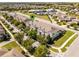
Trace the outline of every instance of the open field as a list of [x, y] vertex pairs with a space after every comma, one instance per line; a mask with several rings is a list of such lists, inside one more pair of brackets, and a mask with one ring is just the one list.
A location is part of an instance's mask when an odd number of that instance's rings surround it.
[[60, 47], [68, 38], [74, 34], [74, 32], [67, 30], [63, 37], [62, 37], [53, 43], [56, 43], [54, 45], [58, 47]]
[[39, 15], [32, 13], [26, 13], [24, 14], [31, 16], [29, 15], [34, 15], [39, 18], [46, 19], [44, 20], [49, 20], [49, 19], [48, 15]]
[[22, 50], [15, 41], [13, 41], [3, 46], [2, 48], [6, 48], [6, 49], [10, 50], [14, 48], [15, 48], [19, 51], [23, 51]]

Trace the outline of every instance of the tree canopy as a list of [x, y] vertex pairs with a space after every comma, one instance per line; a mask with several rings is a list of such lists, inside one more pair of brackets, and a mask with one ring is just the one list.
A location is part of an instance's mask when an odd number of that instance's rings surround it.
[[43, 55], [43, 57], [46, 56], [47, 52], [48, 54], [48, 50], [45, 45], [41, 45], [37, 48], [36, 49], [34, 55], [34, 56], [38, 57], [42, 57]]

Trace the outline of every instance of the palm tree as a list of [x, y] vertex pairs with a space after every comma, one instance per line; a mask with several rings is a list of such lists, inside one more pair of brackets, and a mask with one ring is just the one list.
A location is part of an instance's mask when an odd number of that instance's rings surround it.
[[31, 14], [30, 17], [32, 21], [32, 26], [33, 24], [34, 19], [35, 21], [35, 15], [33, 14]]
[[31, 14], [30, 17], [33, 22], [35, 18], [35, 15], [33, 14]]

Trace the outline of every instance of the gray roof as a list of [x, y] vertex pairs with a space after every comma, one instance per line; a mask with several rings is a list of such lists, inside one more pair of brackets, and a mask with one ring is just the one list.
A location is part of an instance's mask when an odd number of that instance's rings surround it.
[[33, 43], [32, 46], [33, 47], [37, 47], [41, 44], [37, 41]]

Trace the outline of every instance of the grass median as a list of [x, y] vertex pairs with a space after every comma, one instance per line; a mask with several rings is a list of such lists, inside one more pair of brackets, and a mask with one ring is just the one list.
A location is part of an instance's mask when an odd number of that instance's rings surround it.
[[62, 37], [56, 41], [54, 43], [55, 46], [60, 47], [68, 38], [74, 34], [75, 33], [69, 30], [67, 30], [65, 34], [62, 36], [64, 37]]
[[70, 41], [60, 50], [63, 52], [64, 52], [68, 49], [66, 48], [69, 47], [72, 43], [78, 36], [77, 33], [76, 35], [72, 37]]
[[53, 52], [57, 52], [58, 53], [59, 52], [58, 49], [52, 48], [49, 49], [53, 51]]

